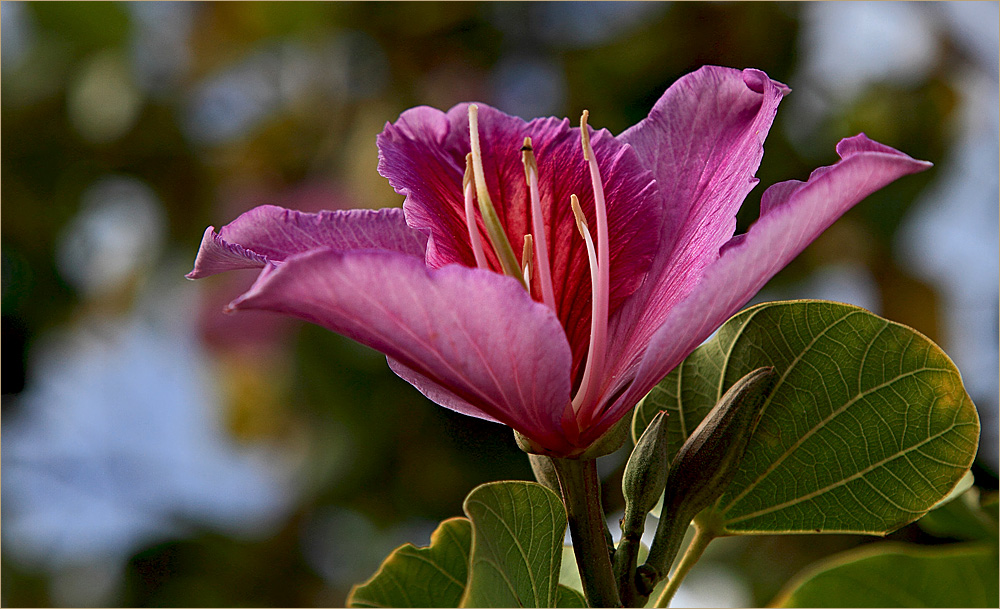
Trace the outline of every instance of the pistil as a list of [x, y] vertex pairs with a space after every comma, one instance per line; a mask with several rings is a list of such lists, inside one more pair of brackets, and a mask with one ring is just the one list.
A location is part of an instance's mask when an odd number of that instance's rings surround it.
[[478, 107], [473, 103], [469, 108], [471, 154], [473, 163], [473, 172], [477, 198], [480, 210], [488, 236], [505, 274], [517, 278], [527, 290], [518, 261], [490, 198], [484, 174], [478, 129]]
[[541, 207], [538, 180], [538, 169], [534, 155], [530, 137], [525, 137], [521, 150], [531, 207], [532, 225], [535, 237], [535, 271], [538, 277], [541, 290], [542, 301], [553, 310], [555, 310], [555, 300], [548, 254], [545, 226]]

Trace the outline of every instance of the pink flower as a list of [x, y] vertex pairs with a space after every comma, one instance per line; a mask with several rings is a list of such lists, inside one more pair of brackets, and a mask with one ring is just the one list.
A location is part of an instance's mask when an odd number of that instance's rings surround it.
[[895, 179], [931, 166], [860, 135], [839, 142], [840, 162], [814, 171], [807, 180], [776, 183], [763, 194], [760, 218], [746, 234], [734, 236], [736, 211], [754, 185], [766, 135], [786, 87], [758, 71], [705, 67], [680, 79], [666, 91], [646, 119], [618, 136], [552, 118], [526, 122], [485, 106], [459, 105], [445, 113], [425, 106], [408, 110], [379, 136], [379, 171], [405, 199], [402, 209], [336, 211], [307, 214], [264, 205], [246, 213], [218, 232], [207, 228], [191, 279], [235, 268], [262, 267], [255, 285], [229, 305], [232, 310], [265, 309], [312, 321], [386, 353], [391, 368], [436, 403], [462, 413], [507, 424], [528, 438], [538, 450], [556, 456], [577, 456], [625, 415], [652, 387], [847, 209]]

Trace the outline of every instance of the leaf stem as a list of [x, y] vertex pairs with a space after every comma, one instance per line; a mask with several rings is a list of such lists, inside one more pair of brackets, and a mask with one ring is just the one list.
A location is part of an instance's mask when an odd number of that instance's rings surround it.
[[613, 572], [606, 534], [607, 529], [601, 503], [600, 486], [595, 459], [574, 459], [552, 458], [562, 491], [575, 554], [586, 598], [590, 607], [622, 607]]
[[717, 529], [700, 518], [695, 518], [694, 522], [695, 530], [695, 535], [682, 557], [673, 576], [669, 578], [667, 584], [655, 602], [654, 607], [661, 608], [669, 607], [670, 602], [688, 573], [694, 565], [700, 559], [710, 542], [717, 537]]

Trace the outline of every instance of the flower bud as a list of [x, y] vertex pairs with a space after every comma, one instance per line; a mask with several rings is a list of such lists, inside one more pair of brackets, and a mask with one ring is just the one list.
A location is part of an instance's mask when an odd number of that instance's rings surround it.
[[533, 472], [537, 481], [559, 495], [562, 493], [555, 468], [550, 457], [543, 455], [528, 453], [529, 461]]
[[622, 535], [618, 548], [614, 555], [613, 569], [622, 599], [626, 606], [638, 606], [634, 601], [638, 591], [634, 583], [636, 564], [647, 513], [655, 506], [664, 491], [669, 463], [667, 435], [667, 412], [659, 411], [648, 425], [631, 453], [623, 474], [622, 487], [625, 503], [624, 516], [620, 522]]
[[689, 513], [692, 517], [720, 497], [734, 476], [743, 457], [747, 445], [760, 420], [763, 405], [773, 389], [778, 376], [772, 366], [751, 371], [732, 386], [692, 433], [677, 454], [672, 464], [668, 477], [664, 508], [676, 513], [682, 512]]
[[763, 406], [775, 386], [778, 376], [773, 367], [763, 367], [748, 373], [731, 387], [688, 438], [673, 460], [667, 479], [661, 519], [646, 562], [637, 572], [636, 583], [640, 593], [648, 595], [656, 581], [667, 573], [676, 554], [688, 525], [697, 514], [721, 497], [737, 472], [749, 441], [759, 422]]
[[639, 439], [627, 462], [622, 479], [622, 488], [625, 501], [625, 513], [622, 524], [623, 536], [641, 535], [646, 515], [655, 505], [664, 491], [669, 463], [667, 432], [667, 411], [660, 411], [651, 421]]

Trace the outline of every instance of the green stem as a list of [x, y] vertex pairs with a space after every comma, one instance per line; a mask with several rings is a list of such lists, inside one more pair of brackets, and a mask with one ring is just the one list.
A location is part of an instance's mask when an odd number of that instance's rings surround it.
[[659, 581], [667, 576], [679, 550], [692, 518], [691, 514], [686, 512], [674, 513], [665, 504], [661, 511], [660, 518], [649, 552], [643, 565], [636, 570], [635, 585], [637, 589], [636, 604], [641, 606], [645, 603]]
[[586, 598], [590, 607], [622, 607], [612, 568], [606, 535], [607, 528], [604, 519], [596, 461], [592, 459], [570, 459], [552, 458], [558, 476], [567, 513], [574, 551]]
[[623, 536], [614, 555], [613, 565], [614, 573], [621, 599], [624, 605], [630, 607], [638, 606], [639, 595], [636, 588], [635, 581], [638, 554], [641, 536], [637, 538]]
[[673, 576], [669, 578], [666, 586], [658, 597], [654, 606], [660, 608], [668, 608], [670, 602], [689, 571], [700, 558], [711, 541], [717, 536], [713, 527], [705, 526], [696, 519], [695, 523], [695, 536], [682, 557]]

